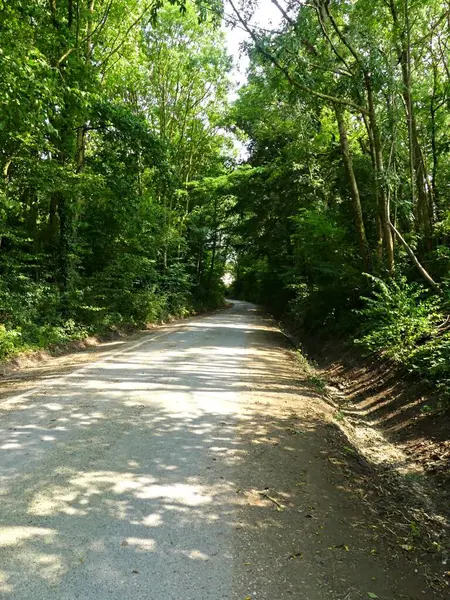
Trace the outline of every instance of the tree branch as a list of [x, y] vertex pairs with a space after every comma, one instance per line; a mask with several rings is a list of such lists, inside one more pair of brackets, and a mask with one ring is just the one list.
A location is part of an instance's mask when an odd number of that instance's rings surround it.
[[144, 8], [140, 14], [131, 24], [126, 30], [122, 39], [110, 52], [101, 64], [100, 67], [103, 68], [103, 66], [107, 64], [108, 60], [122, 47], [126, 40], [129, 33], [144, 17], [153, 7], [152, 2]]
[[286, 11], [280, 4], [277, 0], [271, 0], [272, 4], [274, 4], [278, 9], [281, 13], [284, 18], [291, 26], [295, 28], [296, 24], [294, 20], [290, 17]]
[[340, 30], [336, 22], [329, 9], [328, 3], [325, 3], [325, 10], [329, 20], [334, 30], [341, 41], [349, 51], [354, 58], [356, 62], [361, 68], [364, 73], [366, 73], [366, 69], [362, 63], [360, 58], [350, 43]]
[[83, 44], [91, 37], [101, 30], [104, 26], [107, 20], [112, 4], [114, 0], [110, 0], [108, 4], [102, 17], [95, 27], [91, 33], [86, 36], [73, 47], [66, 51], [56, 63], [56, 67], [59, 67], [64, 60], [74, 51], [78, 49]]
[[320, 27], [325, 38], [329, 44], [333, 52], [338, 59], [338, 60], [342, 62], [349, 73], [352, 72], [350, 67], [344, 57], [339, 53], [329, 35], [326, 29], [322, 16], [320, 8], [315, 1], [314, 3], [314, 8], [316, 12]]
[[439, 286], [433, 279], [421, 264], [412, 249], [395, 226], [389, 220], [389, 225], [392, 230], [395, 234], [405, 249], [407, 253], [411, 258], [419, 271], [426, 281], [439, 293], [441, 293], [441, 290]]
[[356, 110], [364, 114], [369, 114], [369, 111], [364, 107], [357, 104], [350, 100], [343, 99], [319, 92], [302, 84], [294, 78], [284, 66], [280, 63], [278, 59], [262, 46], [254, 32], [243, 18], [232, 0], [228, 0], [240, 22], [252, 39], [257, 50], [267, 59], [282, 72], [288, 81], [295, 87], [300, 90], [316, 97], [320, 98], [329, 102], [354, 108]]

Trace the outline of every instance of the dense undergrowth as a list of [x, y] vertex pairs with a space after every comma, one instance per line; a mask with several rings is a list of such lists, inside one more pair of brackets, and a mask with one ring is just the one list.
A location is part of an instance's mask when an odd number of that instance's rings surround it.
[[0, 361], [24, 350], [48, 347], [127, 325], [137, 326], [221, 305], [225, 259], [217, 201], [196, 190], [195, 181], [222, 174], [233, 154], [230, 142], [220, 127], [227, 104], [230, 64], [215, 15], [208, 11], [215, 2], [175, 0], [151, 3], [138, 1], [23, 2], [0, 2], [0, 59], [2, 66], [0, 91]]
[[[409, 282], [403, 277], [387, 282], [370, 275], [370, 284], [363, 296], [353, 298], [355, 306], [347, 304], [335, 311], [334, 302], [336, 298], [332, 291], [316, 288], [309, 294], [304, 287], [281, 309], [277, 302], [265, 305], [295, 330], [305, 332], [309, 335], [319, 334], [322, 340], [336, 338], [356, 346], [363, 354], [387, 359], [408, 371], [438, 390], [438, 408], [445, 409], [450, 399], [450, 296], [447, 290], [436, 296], [427, 287], [415, 282]], [[244, 293], [235, 286], [234, 295], [264, 304], [264, 297], [254, 293]]]
[[404, 277], [399, 280], [388, 283], [374, 279], [375, 289], [370, 297], [364, 298], [364, 306], [360, 311], [359, 336], [354, 342], [370, 352], [376, 352], [406, 367], [421, 378], [437, 386], [442, 400], [448, 401], [450, 397], [450, 329], [449, 325], [450, 303], [450, 296], [447, 290], [441, 295], [430, 294], [429, 290], [416, 283], [408, 283]]
[[100, 335], [116, 330], [143, 327], [148, 324], [167, 320], [174, 317], [185, 317], [200, 311], [217, 308], [223, 305], [223, 285], [219, 282], [202, 298], [196, 297], [188, 278], [184, 276], [184, 286], [180, 285], [183, 280], [178, 271], [174, 290], [168, 289], [166, 274], [159, 277], [160, 282], [136, 289], [132, 286], [120, 289], [113, 287], [106, 289], [102, 281], [99, 287], [92, 283], [88, 286], [73, 291], [73, 296], [70, 300], [63, 296], [55, 286], [37, 283], [23, 278], [18, 279], [9, 285], [3, 280], [0, 290], [1, 321], [0, 330], [0, 361], [25, 351], [64, 346], [69, 342], [83, 339], [90, 335]]

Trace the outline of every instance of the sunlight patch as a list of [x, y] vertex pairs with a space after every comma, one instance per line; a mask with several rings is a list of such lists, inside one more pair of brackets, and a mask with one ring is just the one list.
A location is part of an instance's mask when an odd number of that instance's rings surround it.
[[156, 546], [156, 542], [152, 539], [134, 538], [126, 538], [122, 544], [128, 546], [133, 546], [135, 549], [148, 552], [149, 551], [154, 551]]
[[0, 528], [0, 547], [11, 547], [26, 541], [37, 537], [52, 536], [56, 534], [55, 530], [47, 528], [18, 526], [16, 527], [4, 527]]

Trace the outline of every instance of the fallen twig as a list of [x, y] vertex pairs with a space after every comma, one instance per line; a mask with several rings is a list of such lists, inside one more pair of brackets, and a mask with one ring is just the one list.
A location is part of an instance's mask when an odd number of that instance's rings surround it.
[[278, 511], [281, 511], [286, 509], [286, 507], [277, 500], [265, 492], [259, 492], [261, 496], [262, 496], [270, 501], [276, 505]]

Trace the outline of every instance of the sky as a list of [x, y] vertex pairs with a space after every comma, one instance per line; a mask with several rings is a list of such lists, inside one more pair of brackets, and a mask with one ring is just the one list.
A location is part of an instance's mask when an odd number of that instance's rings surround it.
[[[248, 59], [246, 55], [241, 53], [240, 47], [241, 43], [250, 39], [248, 33], [237, 27], [224, 26], [228, 51], [233, 57], [235, 67], [233, 73], [233, 80], [237, 86], [242, 85], [246, 80], [246, 71], [248, 67]], [[268, 29], [276, 28], [281, 21], [281, 15], [279, 11], [270, 0], [260, 0], [259, 7], [256, 11], [252, 23]], [[225, 10], [226, 14], [233, 14], [232, 8], [225, 1]]]
[[[239, 27], [233, 27], [225, 25], [223, 27], [225, 33], [228, 52], [233, 58], [234, 66], [231, 78], [234, 84], [233, 89], [229, 94], [229, 100], [232, 101], [237, 98], [237, 88], [246, 83], [246, 73], [249, 63], [248, 57], [242, 52], [240, 47], [243, 41], [250, 41], [250, 37], [246, 31]], [[279, 11], [270, 0], [259, 0], [259, 6], [255, 13], [251, 23], [269, 29], [276, 28], [281, 21], [281, 15]], [[237, 159], [244, 162], [248, 157], [248, 149], [246, 144], [238, 139], [233, 135], [231, 137], [234, 145]], [[234, 15], [233, 11], [229, 4], [225, 1], [225, 14]]]

